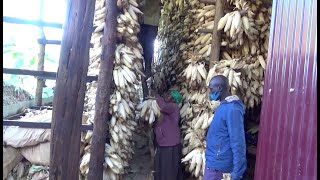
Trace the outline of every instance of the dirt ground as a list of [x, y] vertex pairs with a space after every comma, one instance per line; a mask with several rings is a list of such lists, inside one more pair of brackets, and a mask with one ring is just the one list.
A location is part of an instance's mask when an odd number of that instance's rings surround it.
[[[128, 173], [123, 176], [123, 180], [153, 180], [153, 178], [151, 175], [151, 157], [149, 148], [148, 144], [148, 140], [146, 135], [140, 135], [143, 133], [139, 133], [139, 131], [133, 135], [133, 140], [135, 144], [134, 146], [134, 150], [135, 154], [134, 154], [132, 159], [129, 163], [129, 168]], [[187, 180], [194, 180], [196, 179], [189, 176], [191, 175], [184, 172], [184, 173], [184, 179]]]
[[148, 144], [147, 137], [140, 135], [136, 133], [133, 137], [133, 140], [135, 144], [134, 146], [134, 150], [135, 154], [134, 153], [132, 160], [128, 163], [130, 164], [128, 172], [123, 178], [125, 180], [148, 180], [150, 179], [151, 171], [151, 158], [150, 151], [148, 147]]
[[3, 106], [8, 105], [14, 104], [18, 102], [29, 100], [31, 100], [32, 99], [30, 94], [22, 89], [21, 88], [17, 88], [4, 82], [3, 83]]

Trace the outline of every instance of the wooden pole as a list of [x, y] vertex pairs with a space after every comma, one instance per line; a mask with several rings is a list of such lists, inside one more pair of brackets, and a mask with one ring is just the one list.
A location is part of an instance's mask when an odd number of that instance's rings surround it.
[[45, 22], [41, 21], [29, 20], [18, 18], [13, 17], [3, 16], [3, 22], [9, 23], [22, 24], [28, 24], [38, 26], [48, 27], [59, 28], [61, 29], [62, 28], [62, 24], [58, 23], [53, 23]]
[[51, 40], [43, 39], [39, 39], [37, 40], [39, 44], [51, 44], [60, 45], [61, 43], [61, 41], [59, 40]]
[[[3, 126], [18, 126], [24, 128], [30, 128], [34, 129], [35, 128], [46, 129], [50, 129], [51, 127], [51, 123], [41, 122], [37, 122], [23, 121], [9, 120], [3, 119]], [[83, 124], [82, 124], [80, 128], [81, 131], [84, 131], [93, 130], [93, 125]]]
[[111, 118], [109, 114], [109, 109], [111, 89], [112, 76], [113, 68], [113, 61], [115, 58], [116, 41], [117, 33], [116, 27], [117, 25], [117, 20], [116, 20], [118, 13], [117, 2], [114, 0], [106, 0], [105, 18], [105, 22], [102, 45], [102, 54], [100, 64], [100, 71], [98, 77], [98, 82], [96, 98], [95, 109], [94, 126], [91, 147], [91, 154], [90, 158], [89, 167], [88, 180], [99, 180], [103, 179], [103, 167], [105, 147], [105, 143], [108, 129], [107, 125], [107, 121]]
[[[40, 44], [48, 44], [61, 45], [61, 41], [59, 40], [51, 40], [43, 39], [39, 39], [36, 41]], [[93, 44], [90, 44], [90, 48], [93, 48]]]
[[[43, 87], [45, 83], [45, 81], [43, 79], [39, 78], [37, 78], [37, 82], [36, 93], [35, 97], [36, 103], [37, 106], [41, 106], [42, 104], [42, 99]], [[38, 65], [37, 70], [39, 71], [43, 71], [44, 69], [44, 63], [45, 49], [45, 45], [41, 44], [39, 45], [40, 51], [38, 55]]]
[[[37, 76], [37, 78], [46, 79], [56, 80], [57, 73], [55, 72], [42, 71], [30, 70], [19, 69], [3, 68], [3, 74], [13, 74], [22, 75]], [[96, 81], [98, 80], [98, 76], [87, 76], [86, 81], [89, 82]]]
[[[37, 78], [37, 84], [35, 98], [36, 104], [37, 106], [41, 106], [42, 104], [42, 99], [43, 87], [45, 82], [43, 79]], [[39, 71], [43, 71], [44, 70], [44, 66], [45, 48], [45, 44], [39, 44], [38, 64], [37, 70]], [[40, 3], [40, 20], [42, 20], [43, 14], [43, 6], [44, 0], [41, 0]], [[46, 39], [45, 36], [43, 29], [44, 28], [40, 26], [39, 28], [39, 32], [41, 39]]]
[[210, 56], [210, 64], [209, 66], [210, 70], [213, 66], [213, 63], [217, 61], [219, 61], [220, 52], [221, 40], [221, 34], [222, 32], [217, 30], [219, 20], [223, 17], [224, 13], [223, 15], [225, 1], [223, 0], [216, 0], [214, 24], [212, 35], [211, 53]]
[[86, 85], [86, 79], [89, 62], [89, 51], [91, 35], [93, 27], [93, 21], [95, 5], [95, 0], [68, 0], [66, 3], [66, 18], [63, 30], [64, 30], [61, 47], [58, 71], [54, 99], [53, 104], [51, 136], [50, 167], [50, 171], [49, 176], [50, 180], [75, 180], [79, 179], [80, 153], [80, 127], [82, 123], [82, 118]]

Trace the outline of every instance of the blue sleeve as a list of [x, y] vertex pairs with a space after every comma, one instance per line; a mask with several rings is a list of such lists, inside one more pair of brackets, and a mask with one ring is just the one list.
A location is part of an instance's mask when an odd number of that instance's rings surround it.
[[232, 180], [236, 180], [241, 179], [246, 169], [246, 146], [245, 141], [244, 124], [244, 120], [243, 113], [238, 109], [232, 109], [228, 114], [227, 123], [228, 131], [230, 139], [230, 143], [233, 154], [233, 169], [231, 173], [231, 178]]

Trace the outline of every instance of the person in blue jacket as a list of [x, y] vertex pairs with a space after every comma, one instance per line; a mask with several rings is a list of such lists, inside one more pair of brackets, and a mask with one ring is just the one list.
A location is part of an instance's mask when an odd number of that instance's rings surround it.
[[214, 117], [209, 127], [206, 137], [206, 149], [205, 154], [206, 162], [203, 180], [221, 180], [223, 177], [223, 173], [231, 173], [231, 180], [241, 180], [246, 168], [246, 150], [244, 126], [244, 117], [245, 109], [243, 104], [237, 95], [231, 95], [228, 80], [225, 76], [217, 75], [212, 78], [209, 84], [210, 94], [210, 99], [215, 101], [220, 100], [220, 104], [214, 112]]

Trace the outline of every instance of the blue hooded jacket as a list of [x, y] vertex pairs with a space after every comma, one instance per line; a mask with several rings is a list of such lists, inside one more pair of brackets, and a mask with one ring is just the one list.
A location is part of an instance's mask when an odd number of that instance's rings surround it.
[[220, 104], [214, 113], [214, 117], [211, 123], [207, 133], [206, 142], [206, 150], [205, 154], [206, 160], [206, 167], [213, 168], [225, 172], [230, 172], [233, 180], [241, 179], [246, 169], [246, 147], [245, 140], [244, 123], [244, 119], [245, 109], [242, 103], [237, 96], [230, 96], [223, 100]]

